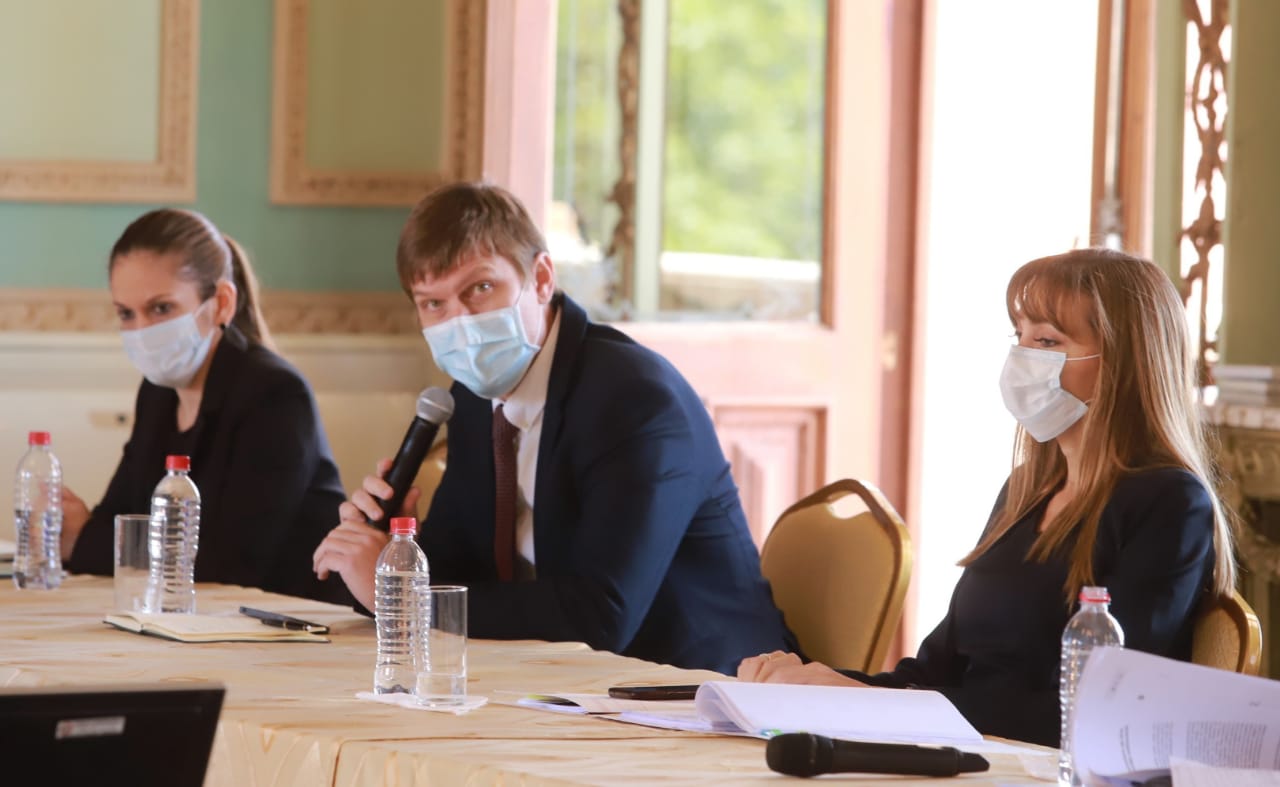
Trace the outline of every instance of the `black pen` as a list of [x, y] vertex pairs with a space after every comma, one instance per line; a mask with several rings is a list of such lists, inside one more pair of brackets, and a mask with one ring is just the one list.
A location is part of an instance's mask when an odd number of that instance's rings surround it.
[[279, 627], [289, 630], [296, 630], [319, 634], [327, 634], [330, 628], [326, 625], [314, 623], [286, 615], [244, 606], [240, 606], [240, 613], [259, 620], [265, 624]]
[[787, 733], [770, 738], [766, 748], [766, 761], [770, 769], [787, 775], [809, 777], [823, 774], [856, 772], [932, 776], [954, 776], [960, 773], [986, 771], [990, 766], [986, 759], [974, 753], [963, 752], [951, 747], [929, 747], [904, 744], [875, 743], [840, 740], [809, 733]]

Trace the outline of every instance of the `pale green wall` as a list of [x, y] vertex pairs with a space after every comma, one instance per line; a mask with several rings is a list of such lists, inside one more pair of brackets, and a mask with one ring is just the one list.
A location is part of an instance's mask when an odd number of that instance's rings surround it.
[[[273, 4], [267, 0], [207, 0], [201, 3], [201, 38], [197, 146], [197, 200], [194, 206], [248, 246], [265, 287], [304, 290], [397, 290], [393, 249], [408, 208], [327, 208], [274, 206], [268, 202]], [[0, 287], [105, 287], [105, 257], [114, 240], [129, 221], [154, 205], [88, 205], [0, 202]]]
[[1220, 338], [1223, 363], [1280, 365], [1280, 107], [1274, 85], [1280, 70], [1280, 2], [1269, 0], [1242, 0], [1232, 3], [1231, 16], [1233, 43], [1228, 77], [1227, 216], [1224, 229], [1226, 265], [1224, 269], [1224, 315]]
[[1182, 186], [1183, 130], [1186, 114], [1186, 55], [1187, 21], [1180, 3], [1156, 3], [1154, 9], [1156, 17], [1154, 118], [1155, 122], [1152, 224], [1152, 259], [1164, 268], [1175, 281], [1181, 280]]
[[[158, 0], [115, 0], [111, 3], [86, 3], [81, 0], [0, 0], [0, 75], [0, 158], [141, 161], [155, 160], [158, 141], [158, 117], [160, 9]], [[155, 41], [157, 46], [119, 46], [122, 40]]]

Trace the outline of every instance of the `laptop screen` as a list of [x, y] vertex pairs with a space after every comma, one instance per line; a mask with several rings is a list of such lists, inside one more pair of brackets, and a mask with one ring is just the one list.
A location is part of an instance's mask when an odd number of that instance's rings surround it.
[[4, 768], [6, 784], [71, 784], [72, 778], [87, 784], [117, 783], [144, 786], [198, 787], [202, 786], [225, 690], [218, 683], [177, 684], [123, 684], [111, 686], [67, 686], [0, 688], [0, 767]]

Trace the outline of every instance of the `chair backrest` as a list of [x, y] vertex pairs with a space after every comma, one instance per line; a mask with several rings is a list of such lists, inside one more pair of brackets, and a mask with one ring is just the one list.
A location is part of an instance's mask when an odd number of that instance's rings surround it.
[[1193, 630], [1192, 659], [1194, 663], [1250, 675], [1259, 675], [1262, 647], [1262, 633], [1259, 621], [1253, 610], [1236, 590], [1231, 595], [1208, 602], [1198, 613]]
[[446, 467], [447, 449], [447, 439], [440, 439], [430, 449], [415, 479], [414, 485], [420, 489], [422, 495], [418, 504], [418, 508], [424, 518], [435, 492], [441, 481]]
[[[875, 487], [846, 478], [833, 483], [795, 503], [781, 515], [765, 541], [761, 555], [762, 571], [772, 586], [774, 598], [806, 656], [836, 668], [879, 672], [897, 627], [913, 563], [912, 548], [907, 529], [893, 507]], [[868, 510], [850, 517], [838, 516], [831, 504], [850, 494], [859, 497]]]

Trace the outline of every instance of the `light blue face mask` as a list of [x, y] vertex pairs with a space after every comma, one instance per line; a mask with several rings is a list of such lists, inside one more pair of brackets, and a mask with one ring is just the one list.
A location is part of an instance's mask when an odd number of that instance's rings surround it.
[[125, 351], [130, 360], [146, 379], [155, 385], [173, 388], [183, 388], [192, 381], [208, 356], [217, 328], [202, 336], [195, 317], [211, 299], [193, 311], [179, 317], [141, 329], [120, 331]]
[[423, 329], [422, 333], [430, 348], [435, 362], [440, 369], [480, 397], [494, 399], [513, 390], [526, 373], [540, 347], [528, 339], [518, 308], [523, 289], [515, 304], [504, 308], [478, 314], [462, 315]]

